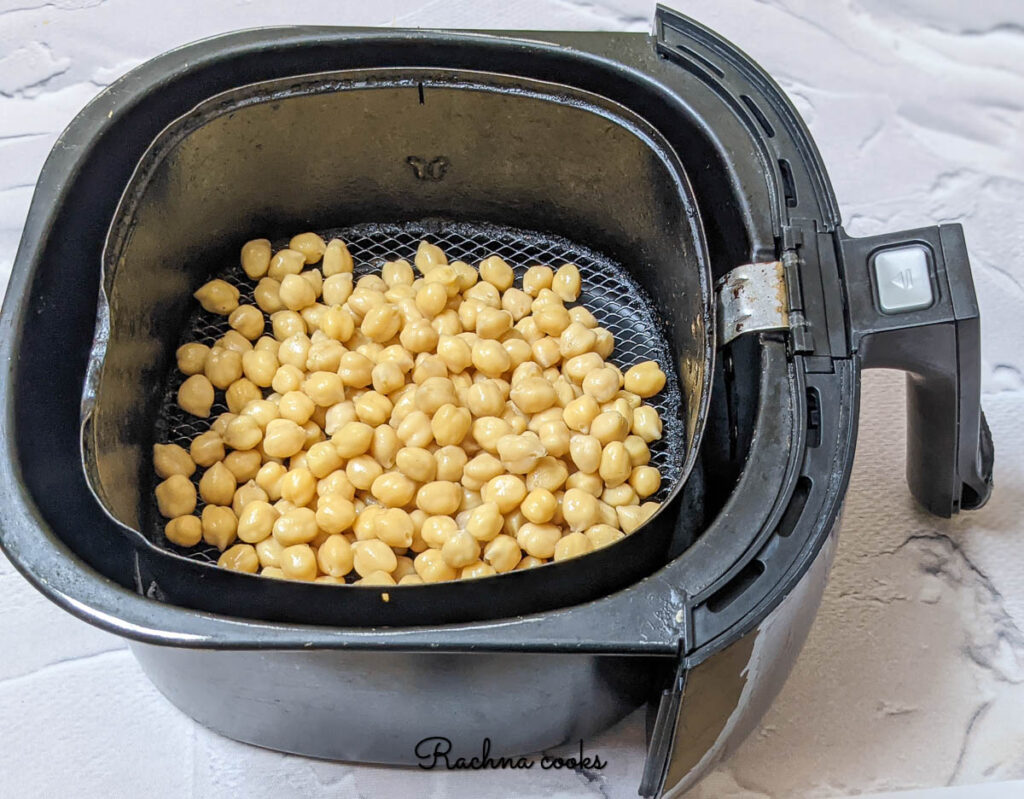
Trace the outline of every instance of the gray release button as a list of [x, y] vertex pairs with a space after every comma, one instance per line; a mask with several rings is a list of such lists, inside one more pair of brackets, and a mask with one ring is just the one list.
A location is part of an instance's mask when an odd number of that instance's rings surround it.
[[933, 301], [932, 283], [930, 278], [929, 265], [930, 258], [927, 248], [921, 245], [910, 245], [881, 251], [875, 254], [872, 261], [881, 311], [888, 313], [899, 313], [925, 308], [931, 305]]

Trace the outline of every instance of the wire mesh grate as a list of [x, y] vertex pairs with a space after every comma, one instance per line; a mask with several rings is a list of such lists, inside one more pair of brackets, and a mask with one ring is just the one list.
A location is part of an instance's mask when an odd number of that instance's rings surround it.
[[[499, 255], [513, 267], [518, 286], [527, 268], [538, 263], [556, 267], [567, 262], [575, 263], [581, 271], [583, 288], [578, 303], [586, 306], [615, 337], [615, 349], [609, 361], [624, 369], [643, 360], [656, 360], [667, 374], [666, 389], [646, 402], [656, 407], [664, 423], [663, 437], [650, 445], [651, 461], [662, 472], [662, 487], [652, 499], [660, 501], [679, 479], [684, 455], [683, 428], [678, 373], [654, 303], [620, 264], [594, 251], [560, 237], [489, 224], [437, 221], [409, 223], [371, 223], [319, 232], [326, 239], [343, 238], [353, 256], [355, 277], [378, 272], [385, 260], [405, 259], [412, 262], [419, 241], [424, 238], [442, 248], [450, 260], [462, 260], [475, 265], [490, 255]], [[209, 420], [198, 419], [182, 411], [175, 402], [178, 389], [185, 378], [171, 365], [156, 424], [156, 442], [179, 444], [187, 449], [192, 438], [209, 429], [211, 421], [227, 410], [223, 391], [218, 390]], [[153, 495], [153, 479], [143, 520], [143, 532], [151, 542], [169, 551], [207, 562], [216, 562], [220, 551], [204, 544], [185, 550], [167, 541]], [[230, 329], [226, 318], [198, 309], [187, 321], [179, 343], [198, 341], [210, 346]], [[239, 289], [242, 303], [252, 304], [255, 285], [236, 264], [217, 275]], [[192, 476], [197, 488], [200, 473]], [[201, 497], [196, 511], [201, 512], [203, 505]], [[287, 243], [275, 242], [275, 250]]]

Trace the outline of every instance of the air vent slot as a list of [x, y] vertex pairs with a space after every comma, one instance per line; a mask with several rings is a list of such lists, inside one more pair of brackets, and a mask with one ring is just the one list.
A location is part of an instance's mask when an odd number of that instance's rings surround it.
[[788, 537], [796, 527], [802, 515], [813, 486], [812, 479], [802, 474], [798, 479], [789, 503], [776, 530], [777, 536]]
[[807, 446], [811, 448], [817, 448], [821, 442], [821, 422], [820, 395], [817, 389], [813, 388], [808, 388], [806, 393], [807, 397], [807, 431], [806, 438]]
[[779, 159], [778, 163], [780, 170], [784, 193], [786, 206], [792, 208], [798, 205], [797, 193], [791, 165], [786, 159]]
[[773, 138], [775, 134], [773, 127], [761, 109], [750, 96], [743, 94], [741, 99], [750, 111], [757, 121], [762, 129], [769, 138]]
[[700, 64], [709, 71], [719, 78], [724, 78], [725, 74], [723, 70], [711, 61], [686, 46], [676, 44], [675, 49], [682, 53], [690, 59]]
[[751, 561], [709, 599], [706, 604], [707, 608], [713, 613], [719, 613], [727, 608], [741, 595], [752, 586], [755, 581], [765, 572], [765, 565], [757, 559]]

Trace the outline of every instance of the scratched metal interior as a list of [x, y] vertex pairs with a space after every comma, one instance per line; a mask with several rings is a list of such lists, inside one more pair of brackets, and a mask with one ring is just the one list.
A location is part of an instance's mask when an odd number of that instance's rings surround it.
[[[422, 238], [441, 246], [450, 260], [459, 259], [475, 265], [486, 256], [497, 254], [513, 266], [518, 286], [527, 267], [537, 264], [556, 266], [571, 261], [580, 268], [583, 288], [578, 302], [592, 311], [599, 323], [614, 334], [616, 344], [610, 361], [624, 369], [643, 360], [656, 360], [667, 373], [666, 389], [647, 402], [659, 410], [664, 426], [662, 439], [651, 444], [651, 461], [662, 473], [662, 488], [651, 499], [661, 501], [680, 477], [685, 449], [682, 401], [675, 361], [663, 331], [663, 323], [652, 301], [621, 265], [590, 249], [560, 237], [489, 224], [433, 221], [396, 224], [370, 224], [320, 231], [323, 238], [341, 237], [347, 244], [355, 262], [355, 276], [378, 272], [384, 261], [404, 258], [411, 262]], [[188, 447], [193, 438], [208, 429], [212, 420], [227, 409], [223, 391], [218, 390], [209, 420], [198, 419], [179, 409], [175, 396], [184, 376], [171, 366], [156, 423], [155, 441]], [[163, 533], [165, 520], [160, 517], [151, 489], [143, 517], [142, 531], [153, 544], [172, 552], [207, 562], [216, 562], [220, 551], [204, 544], [185, 549], [168, 542]], [[209, 346], [229, 329], [227, 318], [205, 312], [198, 307], [184, 325], [179, 344], [197, 340]], [[242, 303], [252, 303], [254, 284], [237, 265], [218, 275], [240, 289]], [[192, 479], [197, 487], [202, 470], [197, 470]], [[202, 512], [203, 503], [200, 497], [196, 513]], [[275, 242], [275, 249], [285, 246], [287, 242]]]

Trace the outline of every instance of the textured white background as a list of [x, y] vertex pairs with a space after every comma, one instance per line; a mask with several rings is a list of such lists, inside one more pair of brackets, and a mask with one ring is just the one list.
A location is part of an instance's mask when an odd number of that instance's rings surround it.
[[[915, 509], [902, 479], [904, 415], [901, 376], [871, 374], [865, 384], [859, 446], [840, 549], [823, 607], [794, 673], [759, 729], [734, 757], [693, 792], [699, 798], [821, 797], [949, 785], [968, 786], [970, 796], [1022, 796], [1024, 775], [1024, 454], [1024, 354], [1024, 3], [1014, 0], [765, 0], [677, 0], [681, 10], [730, 37], [772, 72], [804, 115], [828, 164], [849, 231], [867, 234], [944, 221], [964, 221], [983, 315], [985, 404], [997, 443], [997, 494], [985, 510], [943, 523]], [[642, 763], [642, 720], [637, 714], [587, 745], [611, 764], [595, 781], [572, 774], [445, 775], [314, 762], [242, 746], [208, 733], [177, 712], [150, 686], [121, 642], [58, 611], [27, 585], [0, 555], [0, 753], [0, 796], [250, 796], [254, 797], [347, 796], [634, 796]], [[0, 0], [0, 286], [7, 279], [37, 174], [59, 131], [98, 90], [141, 61], [188, 41], [237, 28], [290, 23], [458, 27], [648, 30], [653, 6], [646, 0], [379, 0], [375, 3], [274, 1]]]

